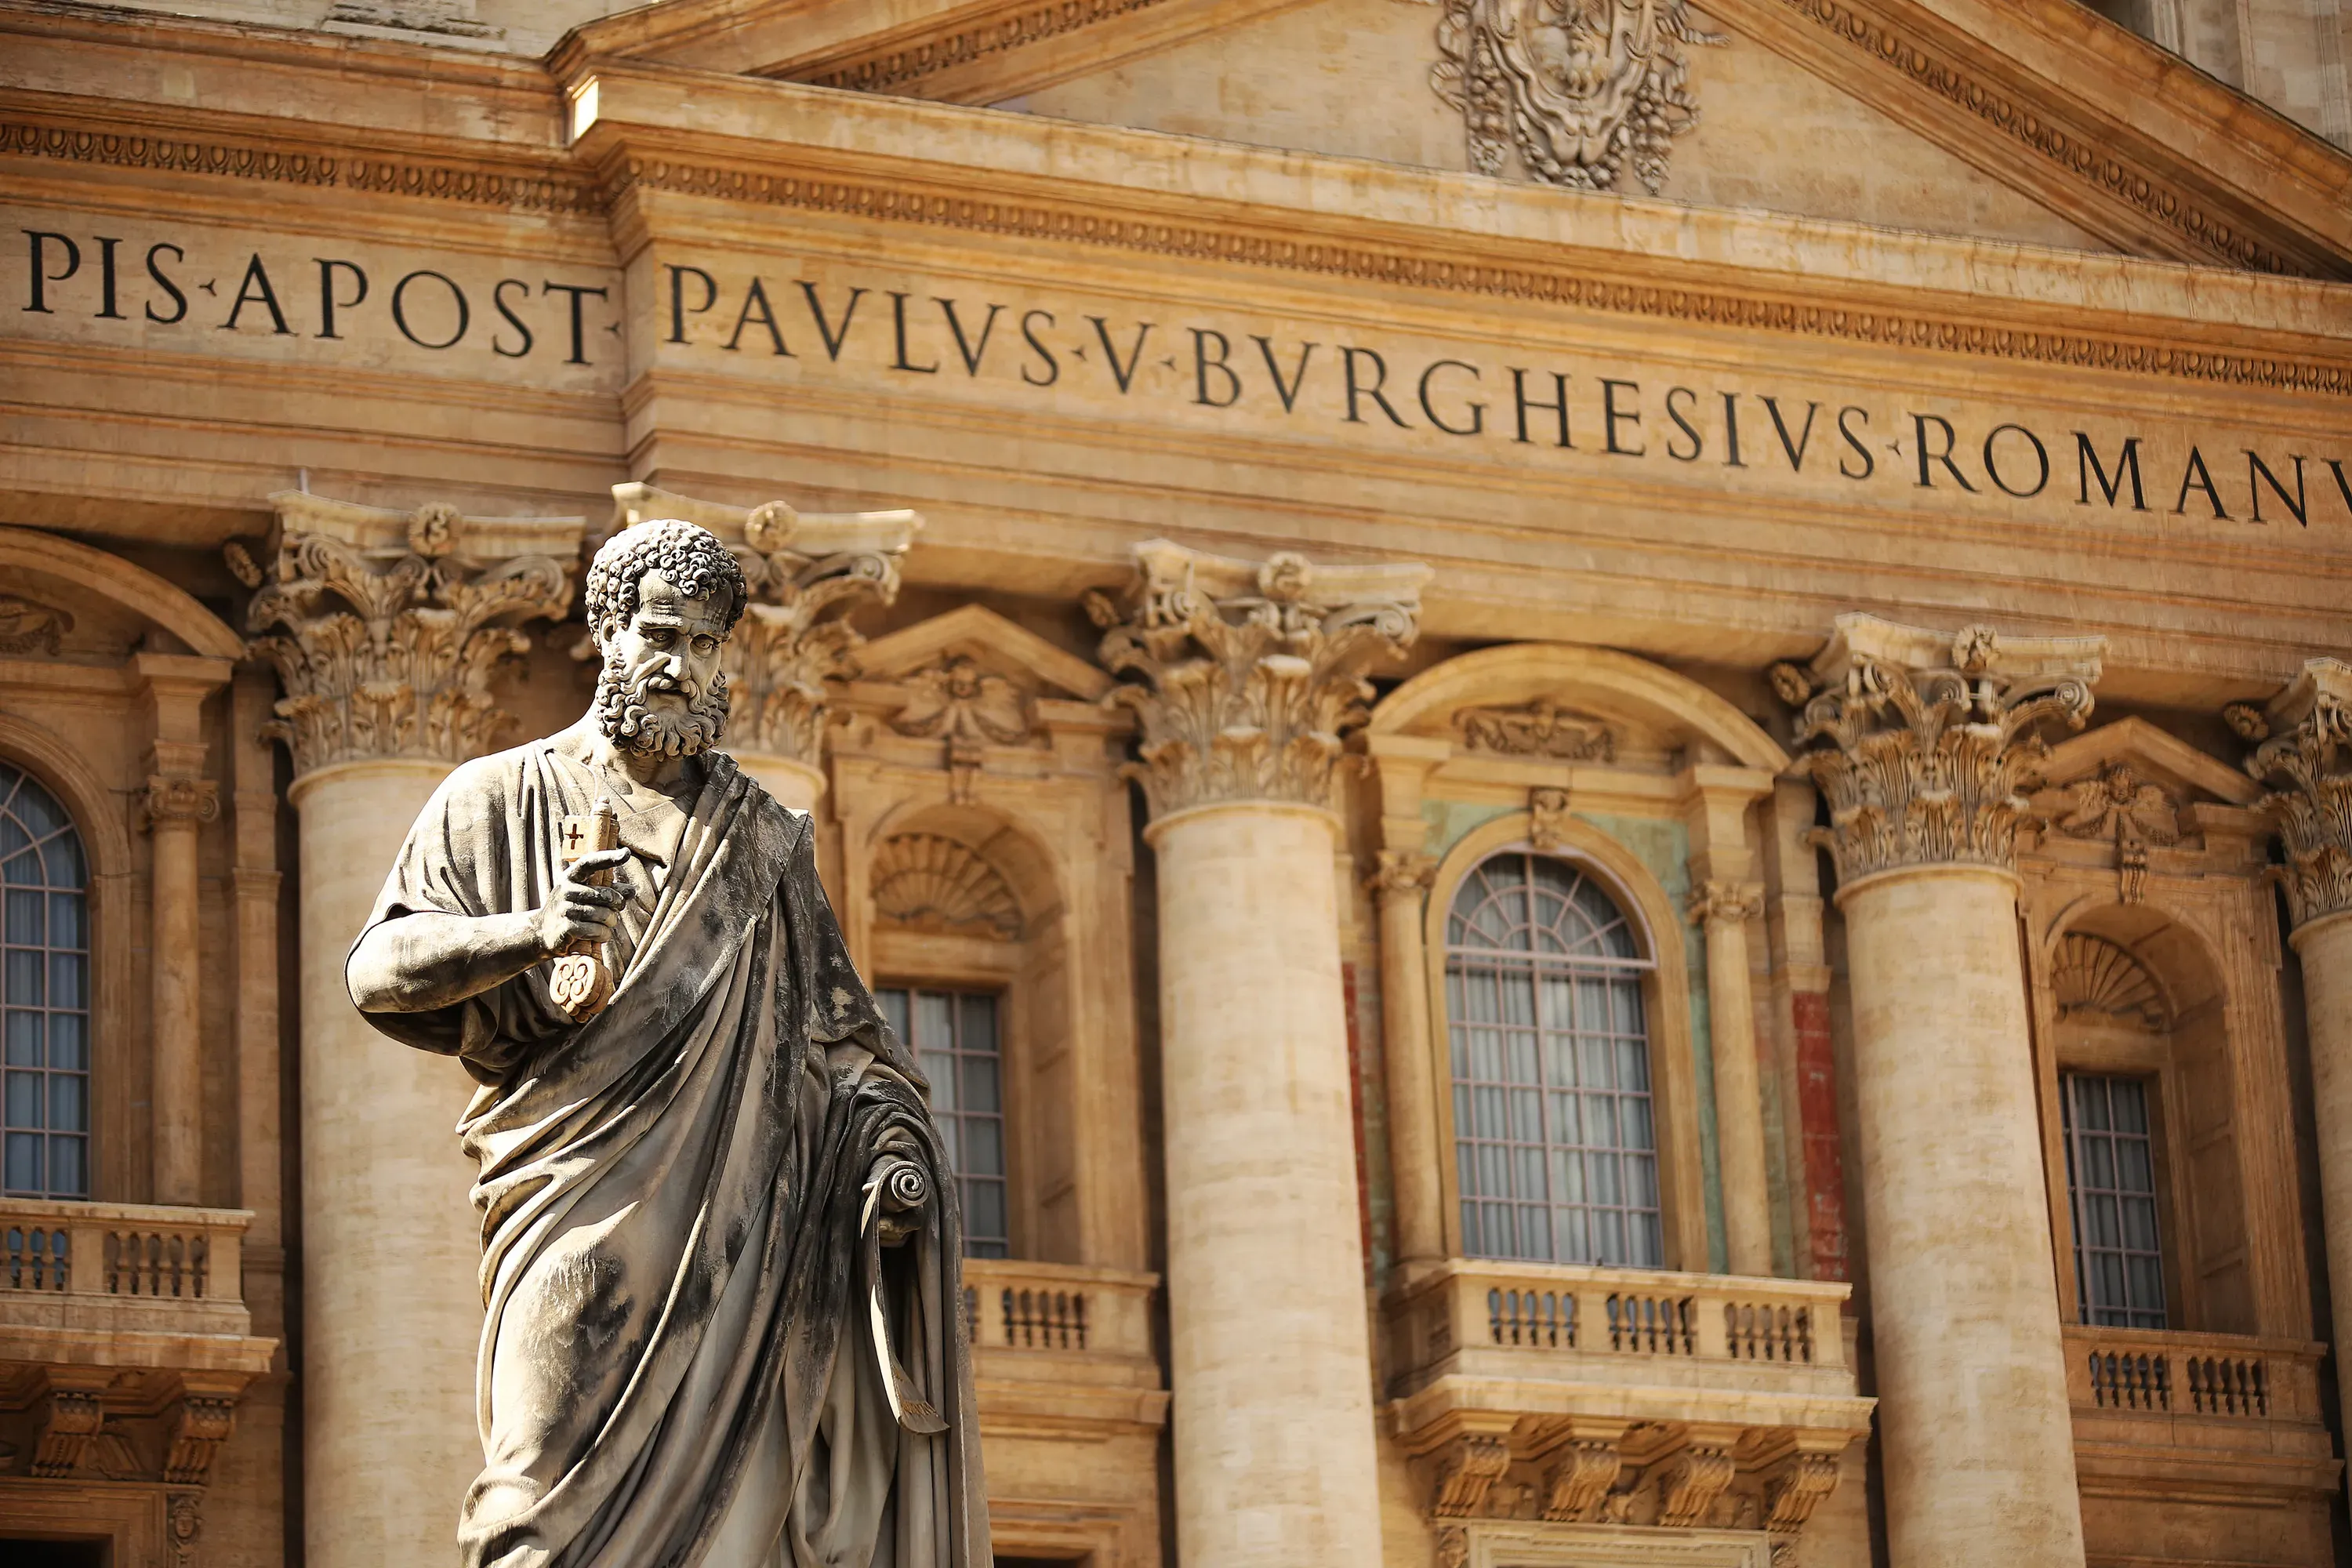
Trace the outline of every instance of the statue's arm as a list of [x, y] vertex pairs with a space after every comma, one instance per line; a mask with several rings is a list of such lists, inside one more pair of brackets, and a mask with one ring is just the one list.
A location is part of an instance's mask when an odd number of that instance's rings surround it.
[[347, 964], [347, 983], [352, 1002], [364, 1014], [425, 1013], [446, 1007], [484, 993], [580, 941], [610, 941], [627, 894], [624, 889], [593, 886], [588, 879], [596, 872], [617, 868], [632, 852], [620, 848], [591, 854], [572, 863], [544, 905], [534, 910], [472, 917], [432, 910], [409, 912], [370, 928], [355, 947]]

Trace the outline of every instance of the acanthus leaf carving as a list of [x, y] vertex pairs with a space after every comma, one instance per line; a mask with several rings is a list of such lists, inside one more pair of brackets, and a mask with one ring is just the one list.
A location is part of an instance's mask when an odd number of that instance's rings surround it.
[[1601, 1517], [1604, 1502], [1617, 1482], [1622, 1466], [1618, 1446], [1612, 1442], [1588, 1439], [1572, 1441], [1562, 1448], [1547, 1479], [1543, 1519], [1553, 1522], [1591, 1521]]
[[1760, 884], [1717, 879], [1706, 880], [1693, 887], [1685, 906], [1685, 915], [1693, 923], [1710, 928], [1722, 925], [1742, 925], [1764, 912], [1764, 890]]
[[1824, 835], [1842, 883], [1897, 867], [1962, 863], [2013, 869], [2016, 832], [2032, 812], [2021, 791], [2034, 784], [2047, 749], [2037, 730], [2052, 721], [2078, 731], [2087, 721], [2105, 646], [2103, 638], [2010, 638], [1976, 626], [1949, 636], [1859, 615], [1840, 616], [1834, 637], [1808, 670], [1782, 664], [1771, 673], [1776, 692], [1804, 697], [1797, 729], [1798, 761], [1828, 799], [1832, 824]]
[[490, 695], [492, 677], [528, 651], [529, 642], [515, 622], [563, 616], [572, 597], [570, 573], [552, 557], [534, 552], [484, 559], [466, 552], [467, 522], [451, 509], [429, 506], [405, 518], [301, 496], [297, 519], [335, 525], [334, 531], [284, 525], [274, 562], [247, 607], [248, 652], [273, 664], [284, 692], [267, 733], [289, 744], [299, 773], [351, 759], [414, 757], [455, 763], [483, 753], [510, 719]]
[[180, 1401], [163, 1475], [167, 1484], [202, 1486], [207, 1482], [214, 1459], [234, 1431], [235, 1401], [228, 1398], [190, 1395]]
[[1730, 1453], [1717, 1449], [1693, 1446], [1682, 1448], [1665, 1461], [1660, 1472], [1658, 1524], [1668, 1527], [1691, 1527], [1706, 1521], [1717, 1499], [1727, 1489], [1736, 1476], [1736, 1464]]
[[2136, 904], [2144, 899], [2148, 868], [2147, 845], [2172, 846], [2179, 841], [2177, 804], [2158, 785], [2143, 781], [2126, 763], [2114, 762], [2095, 777], [2078, 781], [2072, 786], [2070, 808], [2053, 825], [2059, 833], [2077, 838], [2108, 838], [2116, 845], [2120, 901]]
[[1156, 540], [1136, 547], [1139, 578], [1129, 605], [1122, 609], [1100, 594], [1087, 595], [1087, 610], [1104, 632], [1097, 657], [1112, 674], [1139, 678], [1115, 688], [1104, 700], [1133, 710], [1141, 732], [1138, 761], [1123, 772], [1141, 783], [1155, 818], [1203, 803], [1265, 799], [1326, 806], [1345, 732], [1367, 721], [1372, 689], [1363, 673], [1372, 663], [1399, 658], [1418, 635], [1419, 590], [1429, 572], [1418, 563], [1360, 567], [1318, 566], [1297, 553], [1278, 552], [1261, 564], [1214, 556]]
[[1432, 1514], [1438, 1519], [1462, 1519], [1478, 1513], [1495, 1482], [1507, 1473], [1510, 1461], [1509, 1447], [1502, 1436], [1471, 1433], [1454, 1438], [1433, 1457]]
[[148, 828], [162, 823], [205, 824], [216, 820], [220, 811], [218, 782], [208, 779], [157, 774], [150, 776], [140, 800], [140, 814]]
[[1374, 870], [1365, 879], [1368, 889], [1381, 897], [1408, 897], [1417, 901], [1433, 885], [1438, 862], [1434, 856], [1416, 851], [1381, 850]]
[[2284, 861], [2280, 873], [2294, 926], [2352, 909], [2352, 667], [2334, 658], [2315, 658], [2265, 710], [2233, 703], [2223, 716], [2242, 738], [2257, 743], [2243, 765], [2250, 775], [2271, 790], [2260, 804], [2277, 826]]
[[1539, 700], [1521, 707], [1467, 710], [1457, 720], [1465, 750], [1507, 755], [1540, 757], [1553, 760], [1613, 762], [1616, 742], [1603, 721], [1563, 709], [1549, 700]]
[[1764, 1475], [1765, 1500], [1769, 1511], [1765, 1521], [1766, 1528], [1776, 1534], [1793, 1535], [1810, 1520], [1817, 1506], [1833, 1491], [1839, 1480], [1839, 1463], [1836, 1455], [1796, 1451], [1770, 1467]]
[[1615, 189], [1628, 166], [1653, 195], [1662, 189], [1672, 140], [1695, 127], [1699, 110], [1687, 88], [1686, 46], [1725, 44], [1727, 37], [1702, 30], [1685, 0], [1447, 0], [1437, 35], [1441, 58], [1430, 77], [1440, 98], [1464, 113], [1471, 165], [1489, 176], [1504, 173], [1513, 153], [1530, 179], [1585, 191]]
[[32, 1476], [56, 1479], [72, 1475], [102, 1430], [104, 1415], [99, 1394], [84, 1390], [55, 1389], [49, 1393], [47, 1411], [31, 1466]]

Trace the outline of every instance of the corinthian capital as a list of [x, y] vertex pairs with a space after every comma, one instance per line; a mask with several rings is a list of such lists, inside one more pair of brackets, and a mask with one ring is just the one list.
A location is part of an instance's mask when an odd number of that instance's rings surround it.
[[567, 563], [576, 556], [583, 519], [475, 519], [439, 504], [404, 513], [287, 491], [271, 497], [278, 513], [278, 547], [266, 567], [237, 545], [229, 546], [230, 567], [256, 592], [247, 610], [248, 652], [275, 665], [284, 691], [268, 733], [289, 743], [299, 773], [343, 761], [407, 756], [454, 763], [482, 753], [511, 718], [490, 697], [492, 675], [530, 646], [517, 622], [563, 616], [572, 595]]
[[818, 765], [825, 719], [835, 685], [856, 674], [855, 649], [864, 641], [846, 618], [860, 606], [894, 602], [900, 584], [900, 563], [924, 521], [919, 513], [907, 510], [849, 513], [803, 513], [779, 500], [747, 509], [685, 498], [638, 482], [614, 486], [615, 530], [662, 517], [694, 522], [718, 535], [740, 558], [753, 598], [723, 655], [731, 703], [730, 735], [739, 749]]
[[1781, 699], [1800, 708], [1798, 760], [1830, 802], [1829, 841], [1841, 882], [1898, 867], [1944, 863], [2013, 868], [2015, 830], [2030, 811], [2021, 791], [2032, 785], [2046, 748], [2037, 730], [2051, 721], [2079, 731], [2093, 710], [2092, 688], [2100, 676], [2105, 638], [2014, 637], [1975, 626], [1952, 634], [1909, 627], [1858, 614], [1839, 616], [1831, 643], [1808, 667], [1780, 664], [1770, 673]]
[[1195, 552], [1163, 540], [1136, 546], [1138, 579], [1126, 605], [1090, 594], [1087, 609], [1104, 632], [1097, 657], [1111, 672], [1137, 679], [1114, 689], [1108, 700], [1133, 709], [1141, 727], [1140, 761], [1127, 771], [1142, 784], [1154, 816], [1212, 802], [1261, 799], [1325, 805], [1344, 731], [1365, 721], [1372, 689], [1362, 674], [1373, 662], [1398, 658], [1416, 637], [1420, 593], [1430, 569], [1418, 563], [1360, 566], [1315, 565], [1297, 553], [1281, 552], [1257, 563]]
[[2224, 716], [2241, 737], [2258, 743], [2244, 763], [2247, 773], [2272, 789], [2261, 805], [2278, 826], [2284, 858], [2282, 877], [2294, 925], [2352, 909], [2352, 667], [2334, 658], [2314, 658], [2280, 695], [2261, 710], [2248, 704], [2231, 704]]

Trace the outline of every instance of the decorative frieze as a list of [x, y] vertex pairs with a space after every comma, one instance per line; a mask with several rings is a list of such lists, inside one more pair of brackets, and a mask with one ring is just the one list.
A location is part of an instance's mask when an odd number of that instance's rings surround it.
[[2225, 708], [2224, 717], [2241, 738], [2257, 743], [2244, 763], [2247, 773], [2270, 788], [2261, 805], [2277, 825], [2284, 858], [2281, 876], [2294, 926], [2352, 909], [2352, 665], [2326, 658], [2309, 660], [2293, 683], [2264, 708], [2241, 703]]
[[1563, 761], [1612, 762], [1614, 758], [1614, 735], [1601, 720], [1566, 710], [1546, 699], [1519, 707], [1475, 709], [1464, 711], [1457, 720], [1465, 751]]
[[1163, 540], [1137, 545], [1138, 583], [1124, 607], [1099, 594], [1087, 595], [1087, 608], [1103, 632], [1097, 657], [1113, 674], [1135, 678], [1105, 699], [1133, 710], [1142, 733], [1138, 763], [1127, 773], [1141, 782], [1154, 817], [1210, 802], [1265, 799], [1326, 806], [1343, 733], [1367, 721], [1372, 690], [1364, 669], [1401, 656], [1417, 637], [1420, 591], [1430, 571], [1418, 563], [1364, 566], [1322, 565], [1286, 552], [1257, 563], [1195, 552]]
[[453, 763], [484, 753], [510, 719], [491, 696], [492, 677], [530, 647], [518, 622], [565, 616], [573, 590], [567, 563], [577, 552], [581, 519], [472, 519], [438, 504], [403, 513], [286, 491], [271, 498], [278, 511], [278, 545], [267, 569], [234, 542], [227, 551], [230, 568], [256, 592], [247, 608], [248, 652], [274, 665], [284, 693], [268, 733], [290, 745], [298, 774], [342, 761], [415, 757]]
[[780, 500], [744, 509], [678, 496], [638, 482], [614, 485], [615, 530], [655, 519], [675, 518], [709, 529], [730, 546], [741, 563], [752, 601], [722, 654], [730, 699], [729, 748], [819, 766], [825, 724], [836, 689], [856, 672], [856, 650], [863, 640], [847, 617], [864, 605], [892, 604], [899, 588], [901, 562], [923, 521], [911, 510], [832, 514], [803, 513]]
[[1471, 165], [1489, 176], [1504, 174], [1516, 152], [1518, 165], [1532, 180], [1574, 189], [1613, 190], [1628, 166], [1652, 195], [1661, 191], [1672, 140], [1696, 127], [1699, 110], [1686, 86], [1688, 45], [1724, 45], [1726, 37], [1703, 30], [1685, 0], [1446, 0], [1436, 35], [1441, 58], [1430, 74], [1439, 98], [1464, 114]]
[[1958, 863], [2012, 868], [2016, 831], [2031, 810], [2021, 791], [2034, 784], [2046, 747], [2038, 730], [2052, 721], [2079, 731], [2088, 719], [2105, 648], [2105, 638], [2009, 637], [1979, 626], [1949, 634], [1896, 625], [1865, 615], [1840, 616], [1830, 645], [1807, 668], [1783, 662], [1769, 672], [1778, 695], [1801, 710], [1796, 729], [1799, 763], [1828, 799], [1832, 824], [1825, 837], [1842, 883], [1899, 867]]

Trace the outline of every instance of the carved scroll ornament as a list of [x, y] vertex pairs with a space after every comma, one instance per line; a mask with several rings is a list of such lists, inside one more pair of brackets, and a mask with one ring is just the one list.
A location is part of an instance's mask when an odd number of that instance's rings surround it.
[[1344, 731], [1367, 721], [1372, 689], [1361, 673], [1372, 663], [1400, 657], [1417, 637], [1418, 595], [1428, 570], [1419, 565], [1321, 567], [1286, 552], [1258, 564], [1208, 555], [1160, 540], [1138, 546], [1139, 582], [1129, 605], [1121, 609], [1099, 593], [1087, 595], [1087, 610], [1104, 632], [1097, 657], [1112, 673], [1139, 678], [1113, 689], [1106, 700], [1133, 709], [1142, 732], [1139, 762], [1125, 771], [1141, 783], [1154, 816], [1211, 802], [1259, 799], [1326, 805]]
[[12, 595], [0, 595], [0, 655], [16, 655], [39, 651], [54, 657], [60, 651], [62, 637], [72, 630], [76, 620], [68, 611]]
[[1977, 626], [1949, 637], [1861, 615], [1841, 616], [1831, 646], [1807, 668], [1782, 663], [1772, 668], [1772, 683], [1783, 700], [1801, 707], [1798, 759], [1830, 803], [1831, 826], [1824, 837], [1842, 882], [1897, 867], [1959, 863], [2013, 868], [2016, 831], [2031, 810], [2021, 791], [2034, 784], [2047, 748], [2036, 730], [2051, 721], [2078, 731], [2087, 721], [2104, 652], [2103, 638], [2005, 638]]
[[2310, 660], [2294, 683], [2263, 710], [2248, 704], [2231, 704], [2224, 716], [2242, 740], [2258, 742], [2244, 764], [2248, 773], [2272, 789], [2260, 804], [2277, 825], [2284, 856], [2281, 876], [2295, 926], [2352, 909], [2352, 667], [2331, 658]]
[[1614, 737], [1601, 721], [1564, 710], [1547, 699], [1517, 708], [1469, 710], [1459, 717], [1465, 747], [1475, 752], [1570, 761], [1613, 761]]
[[1628, 165], [1653, 195], [1662, 188], [1672, 140], [1694, 127], [1699, 111], [1686, 86], [1686, 46], [1723, 44], [1726, 38], [1699, 29], [1686, 0], [1447, 0], [1437, 35], [1442, 59], [1432, 69], [1432, 82], [1440, 98], [1464, 113], [1471, 163], [1484, 174], [1502, 174], [1513, 150], [1528, 176], [1543, 183], [1587, 190], [1614, 190]]
[[231, 546], [229, 565], [257, 591], [247, 609], [248, 651], [275, 666], [284, 692], [268, 733], [290, 744], [298, 773], [339, 762], [368, 758], [416, 757], [455, 763], [485, 752], [509, 718], [489, 695], [493, 674], [528, 651], [529, 640], [514, 622], [563, 616], [571, 602], [572, 580], [556, 560], [537, 552], [483, 560], [466, 553], [463, 523], [449, 508], [427, 507], [410, 518], [400, 545], [359, 542], [349, 537], [286, 526], [271, 566], [265, 571], [240, 547]]

